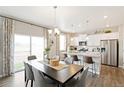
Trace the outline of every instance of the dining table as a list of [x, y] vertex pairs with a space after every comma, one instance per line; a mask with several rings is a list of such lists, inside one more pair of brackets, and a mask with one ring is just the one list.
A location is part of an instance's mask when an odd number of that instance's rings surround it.
[[34, 60], [30, 60], [32, 61], [26, 61], [26, 63], [27, 63], [38, 70], [42, 72], [43, 74], [57, 83], [57, 86], [61, 86], [64, 87], [69, 80], [70, 80], [79, 73], [83, 71], [84, 67], [85, 66], [74, 64], [70, 64], [62, 69], [58, 70], [55, 69], [49, 65], [48, 65], [47, 61], [46, 63], [42, 61]]

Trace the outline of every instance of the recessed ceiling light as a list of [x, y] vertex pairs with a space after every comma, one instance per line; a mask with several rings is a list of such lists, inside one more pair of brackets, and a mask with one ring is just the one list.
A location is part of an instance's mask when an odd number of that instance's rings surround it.
[[78, 26], [79, 27], [81, 27], [80, 23]]
[[87, 36], [86, 39], [87, 40], [90, 38]]
[[110, 27], [110, 25], [106, 25], [106, 27]]
[[104, 19], [107, 19], [108, 17], [109, 16], [104, 16]]

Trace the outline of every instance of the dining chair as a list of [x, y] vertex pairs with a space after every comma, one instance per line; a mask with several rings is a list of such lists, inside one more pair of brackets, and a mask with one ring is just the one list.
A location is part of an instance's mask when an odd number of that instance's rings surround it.
[[73, 78], [68, 82], [67, 82], [65, 86], [68, 87], [85, 87], [86, 85], [86, 79], [89, 67], [87, 67], [89, 66], [85, 67], [83, 71], [79, 73], [80, 75], [78, 79]]
[[34, 75], [32, 70], [32, 66], [31, 66], [27, 63], [24, 62], [25, 70], [25, 75], [26, 79], [25, 77], [26, 81], [26, 85], [25, 85], [27, 88], [28, 82], [30, 79], [31, 81], [31, 87], [33, 87], [33, 85]]
[[28, 58], [28, 61], [37, 59], [38, 58], [34, 55], [30, 55], [32, 56], [28, 56], [27, 60]]
[[71, 58], [67, 57], [64, 59], [65, 64], [72, 64], [72, 62]]
[[54, 83], [52, 82], [54, 81], [49, 78], [44, 77], [43, 73], [37, 69], [33, 67], [32, 68], [34, 75], [34, 87], [54, 87], [58, 85], [55, 83]]
[[81, 65], [81, 60], [79, 59], [77, 55], [73, 55], [72, 58], [72, 63], [73, 65], [76, 61], [76, 63], [80, 62]]
[[64, 58], [68, 57], [67, 54], [64, 54]]
[[[34, 55], [30, 55], [32, 56], [28, 56], [27, 59], [29, 61], [37, 59], [38, 58]], [[26, 81], [26, 70], [25, 72], [25, 83]]]
[[[83, 57], [83, 63], [86, 64], [92, 65], [92, 68], [88, 68], [92, 70], [92, 75], [93, 77], [93, 72], [95, 72], [96, 75], [96, 70], [95, 63], [92, 59], [92, 57], [84, 56]], [[93, 71], [93, 70], [94, 70], [95, 71]]]

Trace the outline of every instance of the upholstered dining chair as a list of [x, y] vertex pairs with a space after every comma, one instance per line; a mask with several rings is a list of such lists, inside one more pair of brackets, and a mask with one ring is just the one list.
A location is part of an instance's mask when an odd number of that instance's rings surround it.
[[27, 88], [28, 83], [29, 80], [31, 80], [31, 87], [33, 87], [33, 85], [34, 75], [32, 69], [32, 65], [31, 67], [28, 63], [24, 62], [25, 69], [25, 73], [26, 85]]
[[67, 54], [64, 54], [64, 58], [68, 57]]
[[[27, 59], [28, 61], [37, 59], [38, 58], [34, 55], [30, 55], [32, 56], [28, 56]], [[25, 72], [25, 83], [26, 81], [26, 70]]]
[[78, 79], [76, 79], [74, 78], [69, 81], [65, 86], [68, 87], [85, 87], [86, 85], [86, 79], [89, 67], [87, 65], [87, 68], [86, 66], [82, 72], [80, 72], [80, 75]]
[[64, 59], [65, 64], [72, 64], [72, 62], [71, 58], [67, 57]]
[[44, 77], [43, 73], [37, 69], [33, 67], [32, 68], [34, 75], [34, 87], [54, 87], [58, 85], [56, 83], [52, 83], [54, 82], [49, 78]]
[[28, 56], [27, 60], [28, 58], [28, 61], [37, 59], [38, 58], [34, 55], [30, 55], [32, 56]]

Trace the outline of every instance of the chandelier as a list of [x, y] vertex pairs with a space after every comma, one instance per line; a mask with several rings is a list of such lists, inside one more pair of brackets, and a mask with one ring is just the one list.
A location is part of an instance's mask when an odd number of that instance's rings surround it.
[[[54, 28], [53, 28], [53, 31], [51, 29], [47, 31], [49, 32], [49, 34], [52, 34], [52, 31], [55, 35], [59, 35], [60, 34], [60, 32], [57, 26], [56, 8], [57, 9], [57, 6], [54, 6], [53, 9], [54, 9], [54, 16], [55, 18], [54, 18]], [[54, 31], [54, 32], [53, 31]]]

